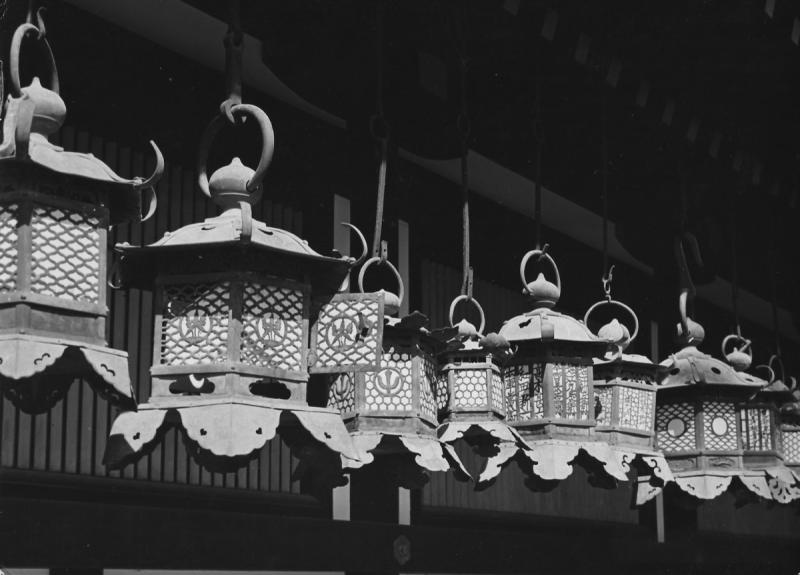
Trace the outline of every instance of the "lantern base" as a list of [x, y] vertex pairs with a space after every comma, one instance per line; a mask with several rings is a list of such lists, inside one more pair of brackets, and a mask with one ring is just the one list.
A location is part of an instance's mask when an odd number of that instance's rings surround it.
[[66, 394], [70, 381], [77, 378], [85, 378], [98, 393], [113, 400], [131, 403], [133, 396], [128, 370], [128, 358], [126, 352], [73, 340], [16, 334], [2, 334], [0, 338], [0, 381], [7, 395], [24, 411], [36, 413], [48, 410]]
[[[761, 498], [781, 503], [787, 503], [800, 498], [800, 478], [785, 466], [779, 466], [761, 470], [731, 469], [677, 471], [673, 469], [675, 483], [680, 490], [700, 500], [710, 500], [716, 498], [731, 487], [732, 482], [735, 478], [751, 493]], [[639, 477], [636, 497], [637, 505], [644, 503], [662, 492], [662, 487], [652, 485], [648, 476]], [[669, 465], [674, 465], [670, 460]]]
[[594, 435], [600, 441], [623, 448], [642, 449], [653, 450], [654, 433], [650, 432], [642, 432], [637, 430], [629, 429], [599, 428], [594, 429]]
[[456, 479], [464, 481], [471, 478], [452, 446], [428, 434], [401, 433], [374, 431], [358, 431], [351, 434], [359, 456], [357, 460], [343, 461], [344, 466], [354, 471], [374, 462], [376, 457], [389, 462], [395, 469], [394, 474], [400, 486], [411, 488], [421, 487], [425, 483], [429, 472], [444, 472], [452, 469]]
[[151, 448], [168, 422], [173, 422], [182, 427], [187, 437], [210, 458], [219, 458], [245, 462], [248, 456], [265, 445], [277, 433], [282, 414], [292, 414], [300, 424], [313, 438], [341, 456], [343, 461], [358, 460], [359, 455], [337, 411], [330, 409], [293, 404], [264, 398], [177, 398], [159, 398], [158, 404], [142, 404], [137, 411], [121, 413], [113, 423], [103, 463], [111, 468], [122, 467]]
[[436, 437], [436, 426], [419, 417], [403, 413], [396, 417], [392, 417], [385, 415], [376, 416], [363, 414], [357, 414], [351, 419], [345, 421], [346, 427], [351, 433], [356, 432], [366, 432], [396, 434], [417, 434], [425, 436]]

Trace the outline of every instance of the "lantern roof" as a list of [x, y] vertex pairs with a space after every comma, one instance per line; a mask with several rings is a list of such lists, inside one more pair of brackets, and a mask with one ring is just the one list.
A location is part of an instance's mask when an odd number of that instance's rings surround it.
[[576, 342], [587, 342], [605, 346], [606, 344], [595, 336], [581, 320], [547, 307], [539, 307], [533, 310], [506, 320], [498, 334], [510, 342], [516, 342], [530, 340], [556, 340]]
[[[223, 210], [220, 215], [167, 232], [161, 239], [147, 246], [132, 246], [127, 243], [118, 244], [115, 249], [122, 254], [122, 281], [128, 285], [148, 288], [158, 275], [192, 272], [209, 273], [220, 271], [260, 272], [279, 277], [303, 279], [310, 282], [315, 291], [336, 292], [350, 270], [359, 260], [338, 254], [325, 256], [312, 249], [307, 241], [286, 230], [272, 227], [252, 217], [252, 205], [260, 200], [262, 193], [261, 180], [271, 160], [274, 143], [272, 125], [265, 113], [255, 106], [240, 104], [234, 107], [235, 115], [247, 114], [253, 117], [261, 128], [263, 140], [262, 154], [257, 170], [252, 170], [235, 157], [228, 165], [219, 168], [208, 178], [205, 172], [205, 163], [211, 140], [222, 125], [219, 116], [209, 126], [200, 147], [199, 189]], [[366, 243], [360, 232], [350, 225], [346, 224], [357, 232], [366, 256]]]
[[92, 181], [103, 185], [108, 195], [105, 200], [110, 210], [110, 223], [145, 220], [154, 213], [156, 200], [153, 187], [163, 174], [164, 160], [157, 146], [151, 141], [156, 157], [156, 166], [152, 175], [146, 179], [138, 177], [127, 179], [120, 176], [101, 160], [90, 153], [71, 152], [50, 142], [48, 138], [62, 127], [66, 116], [66, 106], [58, 91], [58, 77], [47, 40], [39, 35], [51, 61], [50, 87], [44, 87], [38, 77], [34, 77], [30, 85], [22, 88], [19, 84], [19, 52], [23, 36], [32, 32], [38, 34], [39, 29], [31, 24], [24, 24], [17, 29], [12, 39], [10, 65], [11, 93], [4, 110], [2, 137], [0, 144], [0, 166], [32, 164], [55, 174]]
[[661, 384], [661, 388], [680, 387], [685, 387], [697, 384], [706, 385], [746, 388], [761, 388], [767, 385], [766, 381], [754, 375], [737, 371], [729, 364], [701, 351], [695, 345], [686, 345], [685, 347], [659, 364], [667, 369], [667, 373]]

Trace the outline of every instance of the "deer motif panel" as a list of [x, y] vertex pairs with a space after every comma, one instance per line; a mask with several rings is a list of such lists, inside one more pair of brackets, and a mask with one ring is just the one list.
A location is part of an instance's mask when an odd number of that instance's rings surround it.
[[596, 422], [598, 426], [610, 426], [613, 424], [612, 420], [613, 398], [613, 387], [595, 387], [595, 397], [599, 402], [601, 407], [600, 411], [596, 416]]
[[161, 363], [168, 365], [193, 365], [207, 363], [220, 363], [226, 361], [228, 356], [227, 347], [230, 314], [229, 295], [230, 288], [227, 283], [212, 283], [210, 284], [177, 284], [164, 286], [164, 306], [161, 330]]
[[302, 362], [304, 349], [303, 316], [304, 295], [301, 290], [249, 282], [244, 284], [243, 297], [241, 347], [241, 361], [251, 365], [295, 371], [305, 370]]
[[346, 414], [354, 412], [356, 408], [356, 399], [354, 379], [352, 373], [343, 373], [336, 377], [329, 389], [327, 405], [338, 409], [342, 414]]

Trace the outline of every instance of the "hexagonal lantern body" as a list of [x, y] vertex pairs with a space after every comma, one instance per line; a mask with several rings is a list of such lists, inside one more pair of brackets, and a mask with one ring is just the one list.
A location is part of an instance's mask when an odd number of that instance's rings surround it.
[[690, 495], [702, 499], [711, 499], [725, 491], [735, 476], [751, 491], [759, 496], [784, 502], [782, 471], [775, 468], [779, 465], [774, 428], [774, 408], [763, 401], [752, 403], [751, 398], [768, 383], [753, 375], [737, 371], [728, 364], [700, 351], [695, 345], [702, 342], [702, 328], [692, 321], [686, 333], [693, 333], [693, 341], [661, 364], [667, 371], [658, 391], [656, 417], [656, 445], [663, 451], [679, 487]]
[[[290, 413], [315, 439], [346, 457], [358, 457], [337, 411], [307, 405], [306, 388], [310, 372], [342, 367], [373, 367], [377, 360], [379, 337], [362, 328], [356, 334], [357, 320], [368, 318], [377, 323], [377, 301], [362, 297], [354, 305], [335, 294], [354, 262], [353, 258], [321, 255], [309, 247], [307, 242], [287, 231], [271, 227], [252, 218], [250, 205], [261, 195], [255, 173], [236, 159], [204, 181], [202, 174], [199, 187], [224, 209], [220, 216], [170, 232], [151, 246], [136, 247], [125, 244], [116, 247], [121, 254], [120, 274], [126, 286], [155, 290], [155, 316], [151, 398], [136, 411], [124, 414], [115, 421], [105, 460], [110, 466], [122, 465], [156, 438], [157, 431], [169, 420], [180, 424], [208, 464], [237, 465], [275, 435], [283, 413]], [[252, 105], [234, 106], [234, 115], [250, 114], [261, 127], [266, 147], [273, 145], [272, 127], [265, 113]], [[225, 121], [219, 118], [208, 128], [212, 134]], [[264, 173], [264, 154], [258, 172]]]
[[[147, 189], [147, 214], [155, 204], [151, 186], [158, 180], [164, 163], [156, 147], [157, 169], [150, 179], [123, 180], [94, 155], [70, 152], [49, 142], [48, 137], [62, 126], [67, 110], [57, 91], [58, 80], [53, 67], [50, 89], [43, 87], [36, 77], [28, 87], [19, 88], [16, 64], [23, 36], [39, 30], [29, 23], [18, 28], [12, 40], [12, 94], [4, 106], [3, 139], [0, 148], [0, 171], [5, 185], [0, 192], [0, 375], [5, 393], [25, 411], [37, 412], [49, 409], [66, 391], [73, 378], [82, 377], [102, 392], [123, 400], [132, 400], [126, 353], [107, 348], [105, 323], [108, 312], [106, 303], [107, 227], [112, 224], [141, 219], [141, 189]], [[53, 57], [43, 37], [38, 40]]]
[[437, 343], [420, 325], [427, 320], [420, 314], [415, 313], [402, 319], [387, 317], [382, 336], [382, 352], [379, 369], [353, 371], [339, 375], [330, 387], [328, 405], [338, 407], [350, 432], [375, 431], [390, 433], [413, 433], [433, 436], [438, 423], [434, 393], [434, 384], [436, 376], [435, 352]]
[[507, 395], [507, 419], [528, 439], [538, 437], [550, 439], [589, 439], [595, 424], [596, 402], [593, 384], [593, 356], [604, 354], [607, 344], [599, 340], [578, 320], [544, 306], [540, 306], [527, 313], [508, 320], [498, 333], [517, 349], [514, 357], [509, 360], [503, 371]]
[[467, 338], [457, 347], [446, 350], [439, 355], [440, 372], [438, 378], [437, 404], [443, 422], [456, 422], [504, 420], [506, 416], [505, 398], [505, 389], [502, 377], [498, 350], [485, 348], [477, 339]]
[[620, 354], [619, 358], [608, 360], [598, 360], [593, 367], [594, 391], [600, 407], [597, 414], [595, 433], [609, 444], [635, 448], [654, 449], [654, 429], [657, 383], [660, 376], [660, 368], [644, 356], [633, 354]]

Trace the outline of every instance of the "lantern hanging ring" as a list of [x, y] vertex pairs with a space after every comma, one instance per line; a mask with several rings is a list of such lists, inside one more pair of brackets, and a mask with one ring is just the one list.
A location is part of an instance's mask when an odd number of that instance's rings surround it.
[[633, 321], [633, 330], [629, 340], [630, 343], [637, 337], [639, 330], [639, 322], [638, 317], [632, 308], [620, 301], [611, 299], [609, 298], [608, 299], [599, 301], [592, 305], [587, 311], [584, 317], [584, 322], [588, 327], [590, 314], [598, 308], [606, 305], [619, 308], [625, 311]]
[[[229, 109], [234, 116], [252, 116], [258, 124], [262, 137], [262, 147], [258, 165], [252, 177], [246, 184], [247, 191], [253, 193], [259, 191], [264, 176], [271, 162], [274, 150], [274, 133], [271, 121], [265, 112], [256, 106], [248, 104], [236, 104]], [[225, 114], [221, 113], [211, 121], [204, 132], [199, 145], [197, 162], [198, 184], [204, 195], [211, 197], [208, 180], [207, 169], [206, 165], [211, 144], [218, 133], [228, 123]]]
[[380, 257], [376, 256], [367, 260], [361, 268], [358, 275], [358, 287], [361, 292], [364, 293], [364, 287], [363, 282], [367, 269], [374, 264], [383, 265], [387, 265], [396, 278], [398, 285], [398, 294], [397, 294], [399, 302], [403, 302], [405, 287], [401, 275], [395, 266], [387, 259], [383, 259]]
[[17, 28], [13, 35], [10, 50], [10, 56], [9, 67], [11, 86], [11, 92], [14, 97], [18, 98], [22, 96], [22, 88], [20, 84], [19, 65], [19, 59], [22, 41], [28, 33], [35, 33], [38, 41], [48, 62], [50, 70], [50, 82], [47, 88], [58, 94], [60, 89], [58, 73], [53, 53], [44, 33], [44, 25], [41, 14], [42, 10], [41, 7], [37, 13], [38, 27], [31, 23], [24, 23]]
[[470, 302], [474, 305], [478, 312], [480, 317], [480, 323], [477, 330], [478, 334], [483, 334], [485, 326], [485, 316], [483, 308], [475, 298], [463, 294], [455, 297], [450, 306], [449, 313], [449, 319], [451, 327], [455, 327], [454, 316], [455, 310], [458, 304], [463, 301]]
[[525, 292], [532, 295], [528, 287], [528, 282], [525, 273], [527, 264], [531, 257], [538, 256], [538, 261], [545, 260], [549, 262], [555, 274], [555, 284], [560, 293], [561, 285], [561, 280], [558, 268], [552, 257], [546, 253], [548, 246], [547, 244], [541, 249], [537, 249], [531, 250], [524, 255], [520, 264], [520, 275], [524, 288]]
[[[752, 360], [753, 354], [751, 346], [752, 341], [743, 337], [739, 333], [727, 335], [722, 341], [721, 346], [722, 355], [726, 357], [729, 352], [727, 350], [728, 346], [731, 342], [735, 343], [733, 349], [739, 352], [748, 354]], [[742, 344], [741, 347], [736, 347], [736, 343]]]
[[756, 365], [755, 369], [762, 369], [766, 371], [768, 375], [765, 381], [768, 381], [768, 385], [772, 383], [776, 380], [776, 374], [773, 368], [769, 365], [766, 364]]

